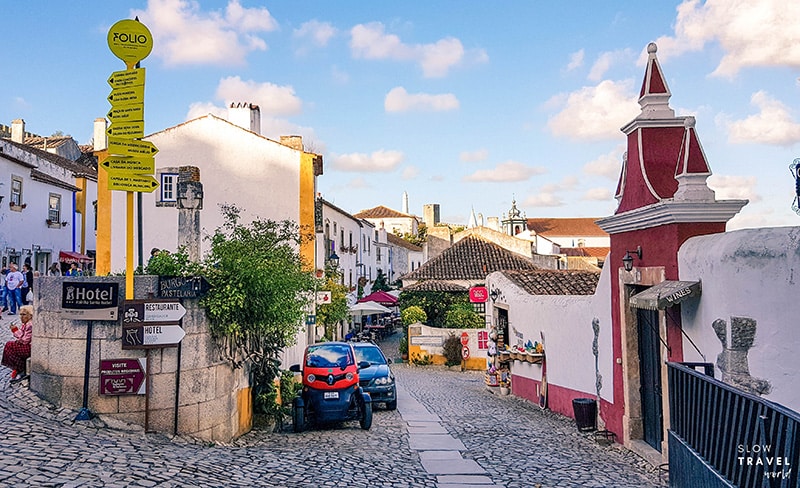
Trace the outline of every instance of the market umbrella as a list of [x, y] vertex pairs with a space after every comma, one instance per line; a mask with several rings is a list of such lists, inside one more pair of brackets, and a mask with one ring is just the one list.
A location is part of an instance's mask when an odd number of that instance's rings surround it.
[[360, 302], [353, 306], [349, 307], [349, 311], [351, 315], [358, 315], [358, 316], [382, 313], [389, 313], [392, 311], [390, 309], [380, 304], [373, 301], [369, 301], [365, 302]]
[[398, 298], [384, 291], [377, 291], [360, 299], [359, 302], [367, 302], [371, 301], [386, 306], [393, 306], [397, 305]]

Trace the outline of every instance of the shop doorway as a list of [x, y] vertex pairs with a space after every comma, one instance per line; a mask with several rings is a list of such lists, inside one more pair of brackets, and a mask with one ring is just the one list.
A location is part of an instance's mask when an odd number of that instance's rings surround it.
[[657, 310], [637, 309], [637, 315], [640, 384], [643, 430], [643, 440], [649, 445], [660, 452], [663, 439], [663, 412], [661, 374], [661, 347], [659, 335], [659, 314]]

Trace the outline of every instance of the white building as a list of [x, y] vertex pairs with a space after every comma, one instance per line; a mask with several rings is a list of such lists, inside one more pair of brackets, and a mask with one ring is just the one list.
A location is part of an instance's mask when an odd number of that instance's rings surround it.
[[0, 261], [4, 267], [11, 261], [20, 265], [29, 261], [32, 268], [44, 274], [52, 263], [74, 259], [83, 260], [88, 266], [95, 251], [95, 222], [94, 205], [96, 201], [97, 183], [96, 171], [90, 167], [78, 164], [71, 160], [26, 144], [25, 122], [18, 118], [12, 122], [10, 139], [0, 138]]
[[316, 251], [318, 269], [322, 270], [334, 251], [339, 259], [339, 269], [342, 274], [342, 283], [352, 291], [356, 289], [359, 278], [364, 277], [368, 281], [373, 280], [377, 271], [375, 259], [376, 255], [376, 246], [373, 240], [375, 232], [375, 225], [365, 220], [356, 218], [346, 211], [319, 197], [317, 203], [321, 206], [322, 216], [322, 235], [318, 236]]

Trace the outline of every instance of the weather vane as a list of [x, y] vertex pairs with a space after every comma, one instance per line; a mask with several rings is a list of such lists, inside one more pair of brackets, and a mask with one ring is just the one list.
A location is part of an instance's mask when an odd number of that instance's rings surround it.
[[800, 158], [795, 158], [791, 164], [789, 165], [789, 169], [792, 175], [795, 180], [795, 196], [792, 205], [792, 209], [800, 216]]

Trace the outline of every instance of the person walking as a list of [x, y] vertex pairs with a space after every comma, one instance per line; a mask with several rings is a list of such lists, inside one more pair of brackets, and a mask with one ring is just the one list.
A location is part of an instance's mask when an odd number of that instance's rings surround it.
[[21, 299], [23, 305], [29, 305], [28, 294], [33, 291], [33, 284], [34, 274], [32, 270], [30, 265], [27, 263], [23, 265], [23, 270], [24, 280], [22, 285], [20, 289]]
[[12, 323], [10, 326], [11, 331], [15, 339], [6, 343], [3, 350], [2, 365], [12, 369], [11, 376], [11, 384], [27, 379], [26, 363], [31, 354], [33, 307], [29, 305], [20, 307], [20, 314], [21, 324]]
[[21, 287], [24, 282], [24, 275], [20, 272], [19, 272], [15, 263], [10, 263], [9, 268], [9, 272], [6, 276], [6, 285], [8, 293], [8, 297], [10, 304], [10, 311], [9, 315], [16, 315], [17, 309], [22, 306], [21, 293]]

